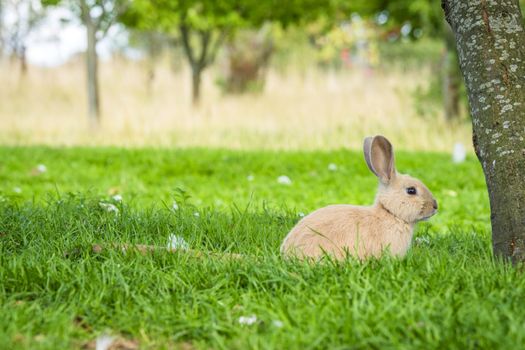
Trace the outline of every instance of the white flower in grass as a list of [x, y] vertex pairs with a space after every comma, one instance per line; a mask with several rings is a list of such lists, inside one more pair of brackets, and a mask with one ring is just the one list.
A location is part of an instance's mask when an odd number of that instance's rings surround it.
[[172, 209], [175, 211], [179, 209], [179, 208], [178, 204], [175, 200], [172, 205]]
[[14, 193], [20, 194], [22, 191], [23, 190], [19, 187], [15, 187], [13, 188], [13, 192], [16, 192]]
[[335, 163], [330, 163], [328, 166], [328, 170], [333, 171], [337, 171], [338, 167]]
[[196, 217], [200, 217], [200, 213], [198, 212], [194, 212], [194, 216]]
[[430, 239], [428, 237], [424, 236], [420, 237], [416, 237], [415, 240], [416, 245], [429, 245], [430, 243]]
[[242, 325], [252, 325], [256, 323], [257, 322], [257, 318], [256, 315], [251, 315], [247, 316], [243, 316], [239, 317], [238, 322]]
[[188, 250], [189, 248], [189, 244], [185, 241], [183, 237], [178, 236], [174, 234], [171, 234], [168, 238], [168, 242], [167, 247], [168, 249], [179, 250]]
[[292, 184], [292, 180], [287, 176], [286, 175], [282, 175], [278, 177], [277, 182], [280, 184], [286, 185], [290, 185]]
[[461, 163], [465, 161], [466, 157], [466, 151], [464, 146], [460, 143], [456, 143], [454, 144], [453, 153], [453, 162], [456, 163]]
[[116, 214], [120, 213], [119, 212], [119, 210], [114, 204], [108, 203], [100, 202], [99, 205], [108, 212], [112, 212]]
[[112, 199], [118, 202], [121, 202], [123, 198], [122, 199], [122, 195], [118, 194], [114, 194], [116, 195], [112, 196]]
[[254, 176], [250, 174], [250, 175], [247, 176], [247, 181], [251, 181], [250, 182], [254, 180]]
[[104, 334], [96, 338], [96, 350], [109, 350], [115, 338], [109, 335], [105, 334]]
[[305, 215], [305, 213], [301, 212], [299, 212], [298, 215], [300, 217], [304, 217]]
[[273, 320], [272, 323], [274, 327], [278, 328], [282, 328], [284, 325], [282, 321], [278, 320]]
[[43, 173], [47, 172], [47, 167], [43, 164], [38, 164], [36, 167], [36, 171], [39, 173]]

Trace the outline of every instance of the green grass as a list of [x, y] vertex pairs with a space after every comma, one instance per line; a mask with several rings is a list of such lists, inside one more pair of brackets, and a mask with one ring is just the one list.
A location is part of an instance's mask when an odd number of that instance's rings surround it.
[[[492, 260], [490, 245], [488, 202], [481, 170], [475, 158], [456, 166], [446, 154], [398, 153], [398, 169], [423, 179], [440, 202], [440, 214], [418, 226], [416, 244], [405, 259], [384, 258], [365, 262], [324, 263], [315, 265], [281, 259], [277, 251], [281, 240], [299, 218], [299, 214], [330, 203], [368, 204], [373, 200], [376, 181], [366, 168], [360, 153], [347, 151], [299, 153], [243, 152], [196, 149], [171, 151], [163, 150], [12, 148], [0, 149], [0, 349], [47, 349], [80, 348], [104, 332], [138, 341], [141, 348], [308, 349], [412, 348], [416, 349], [515, 348], [525, 347], [525, 281], [520, 270]], [[90, 248], [94, 242], [125, 242], [165, 245], [171, 233], [184, 238], [193, 249], [204, 253], [200, 258], [188, 253], [158, 253], [145, 255], [108, 250], [96, 255]], [[257, 315], [254, 325], [240, 325], [239, 316]], [[106, 211], [99, 202], [112, 203], [119, 209], [118, 214]], [[292, 185], [278, 184], [277, 176], [290, 176]], [[37, 174], [31, 170], [39, 164], [45, 164], [48, 172]], [[227, 258], [223, 252], [242, 253], [242, 259]], [[121, 203], [110, 197], [116, 190], [124, 197]], [[327, 170], [330, 163], [338, 164], [337, 171]], [[178, 202], [179, 210], [171, 208], [174, 201]]]

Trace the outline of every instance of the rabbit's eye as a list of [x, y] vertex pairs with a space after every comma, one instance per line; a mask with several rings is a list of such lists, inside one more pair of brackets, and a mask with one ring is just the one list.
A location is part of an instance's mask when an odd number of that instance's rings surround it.
[[406, 188], [406, 190], [407, 194], [412, 195], [416, 195], [417, 193], [417, 191], [415, 187], [410, 187]]

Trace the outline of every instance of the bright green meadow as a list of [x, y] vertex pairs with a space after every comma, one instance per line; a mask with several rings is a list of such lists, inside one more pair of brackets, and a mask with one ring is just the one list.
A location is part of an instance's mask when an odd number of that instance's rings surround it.
[[[264, 152], [197, 149], [174, 150], [152, 149], [0, 147], [0, 349], [42, 349], [93, 348], [95, 339], [104, 333], [129, 341], [140, 348], [205, 349], [512, 349], [525, 348], [525, 283], [521, 269], [492, 259], [488, 200], [481, 168], [473, 156], [461, 164], [453, 164], [450, 154], [397, 152], [397, 169], [419, 178], [431, 189], [440, 204], [439, 214], [418, 226], [413, 247], [404, 260], [386, 256], [378, 260], [310, 263], [282, 259], [279, 255], [279, 243], [302, 214], [332, 203], [371, 204], [378, 181], [367, 169], [361, 152], [344, 150], [308, 152]], [[170, 234], [186, 241], [192, 252], [171, 253], [160, 251], [144, 255], [111, 249], [95, 254], [91, 248], [93, 243], [142, 243], [166, 247]], [[282, 184], [277, 179], [286, 175], [292, 183]], [[230, 253], [243, 255], [233, 259]]]

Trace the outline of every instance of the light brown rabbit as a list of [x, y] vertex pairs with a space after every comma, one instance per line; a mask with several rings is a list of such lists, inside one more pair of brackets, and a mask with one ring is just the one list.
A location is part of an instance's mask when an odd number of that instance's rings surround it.
[[348, 205], [332, 205], [316, 210], [299, 221], [283, 241], [280, 251], [287, 256], [293, 255], [302, 258], [320, 258], [326, 253], [337, 259], [344, 259], [348, 254], [363, 260], [370, 256], [378, 257], [388, 249], [392, 255], [401, 257], [405, 255], [411, 244], [415, 223], [433, 216], [437, 211], [438, 205], [428, 188], [419, 180], [396, 172], [395, 168], [393, 147], [385, 137], [379, 135], [374, 137], [367, 137], [364, 141], [364, 155], [368, 168], [379, 178], [379, 186], [374, 205], [368, 207]]

